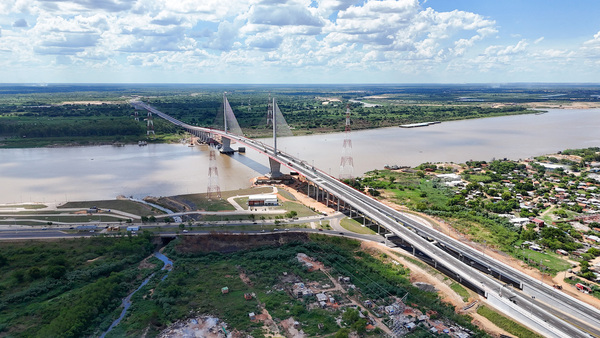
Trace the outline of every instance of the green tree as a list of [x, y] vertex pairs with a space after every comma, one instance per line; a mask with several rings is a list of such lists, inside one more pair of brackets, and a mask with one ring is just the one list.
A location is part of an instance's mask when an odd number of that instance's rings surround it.
[[12, 274], [13, 278], [15, 279], [17, 283], [21, 283], [24, 281], [25, 273], [20, 269], [16, 270], [14, 270]]
[[347, 328], [342, 328], [335, 334], [335, 338], [348, 338], [351, 331]]
[[359, 319], [359, 312], [357, 309], [349, 308], [342, 314], [342, 319], [347, 325], [351, 325]]
[[532, 241], [538, 238], [538, 235], [536, 231], [531, 229], [528, 229], [521, 232], [521, 239], [527, 241]]
[[43, 275], [42, 271], [37, 267], [32, 267], [28, 269], [26, 274], [28, 279], [31, 280], [35, 280], [41, 278]]
[[360, 334], [365, 333], [366, 331], [367, 320], [364, 318], [360, 318], [351, 325], [351, 328]]

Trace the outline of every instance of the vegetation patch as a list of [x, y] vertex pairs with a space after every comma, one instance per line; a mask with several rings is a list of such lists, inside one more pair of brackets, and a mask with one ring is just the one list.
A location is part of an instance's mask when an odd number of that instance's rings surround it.
[[461, 296], [464, 302], [467, 302], [470, 296], [468, 291], [461, 285], [459, 283], [453, 282], [450, 284], [450, 288], [460, 296]]
[[295, 212], [295, 216], [293, 217], [302, 217], [313, 216], [317, 215], [317, 213], [300, 202], [286, 201], [282, 203], [281, 202], [281, 207], [289, 212]]
[[364, 226], [358, 221], [357, 220], [346, 217], [347, 218], [343, 218], [340, 222], [340, 225], [345, 229], [352, 232], [362, 234], [375, 234], [375, 232], [369, 228], [365, 226]]
[[150, 269], [138, 269], [138, 263], [153, 252], [154, 246], [152, 238], [145, 234], [137, 237], [78, 239], [38, 242], [32, 241], [12, 243], [3, 243], [0, 255], [0, 266], [3, 272], [0, 276], [0, 335], [25, 337], [88, 336], [97, 333], [98, 328], [103, 330], [107, 327], [105, 319], [120, 306], [122, 298], [150, 273]]
[[543, 336], [537, 334], [531, 331], [525, 327], [502, 315], [497, 312], [492, 310], [485, 306], [481, 306], [477, 309], [477, 313], [483, 316], [502, 329], [518, 337], [523, 338], [542, 338]]
[[113, 209], [137, 215], [153, 215], [162, 214], [163, 212], [146, 204], [128, 200], [101, 200], [99, 201], [73, 202], [68, 202], [58, 206], [59, 209], [72, 208], [88, 209], [94, 207], [96, 207], [106, 211]]

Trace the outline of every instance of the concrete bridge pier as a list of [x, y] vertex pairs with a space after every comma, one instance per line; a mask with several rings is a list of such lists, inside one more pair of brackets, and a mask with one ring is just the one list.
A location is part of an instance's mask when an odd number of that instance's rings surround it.
[[234, 150], [231, 148], [230, 143], [231, 145], [231, 141], [230, 139], [225, 137], [221, 137], [222, 146], [220, 150], [221, 153], [224, 154], [230, 154], [234, 153]]
[[201, 142], [204, 143], [208, 143], [208, 134], [204, 132], [198, 132], [198, 136], [199, 136]]
[[[269, 158], [269, 161], [270, 171], [268, 175], [271, 178], [277, 178], [282, 176], [283, 175], [280, 170], [281, 166], [281, 164], [272, 158]], [[309, 191], [310, 189], [310, 184], [309, 186]]]

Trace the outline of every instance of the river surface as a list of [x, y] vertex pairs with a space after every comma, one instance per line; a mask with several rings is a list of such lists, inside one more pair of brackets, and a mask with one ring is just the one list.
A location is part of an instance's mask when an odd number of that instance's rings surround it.
[[[209, 153], [207, 146], [190, 147], [182, 144], [159, 144], [140, 147], [133, 145], [121, 147], [106, 146], [24, 149], [0, 149], [0, 203], [29, 202], [59, 202], [81, 200], [113, 199], [119, 195], [142, 198], [148, 195], [159, 196], [192, 193], [205, 193], [208, 185]], [[463, 162], [469, 160], [490, 160], [494, 158], [520, 159], [551, 153], [569, 148], [600, 146], [600, 109], [582, 110], [551, 110], [547, 113], [446, 122], [426, 127], [408, 129], [396, 127], [351, 132], [354, 176], [373, 169], [381, 169], [386, 164], [415, 166], [424, 162]], [[338, 176], [344, 133], [284, 137], [278, 140], [278, 149], [299, 157], [333, 175]], [[221, 190], [233, 190], [250, 186], [252, 177], [269, 172], [267, 157], [247, 148], [247, 154], [217, 155], [217, 165]], [[263, 139], [265, 143], [271, 143], [271, 139]]]

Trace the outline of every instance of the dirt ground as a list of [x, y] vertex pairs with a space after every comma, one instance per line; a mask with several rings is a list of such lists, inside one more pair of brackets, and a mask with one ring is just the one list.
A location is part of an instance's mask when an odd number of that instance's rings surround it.
[[574, 102], [562, 103], [540, 102], [531, 102], [523, 105], [533, 108], [537, 108], [541, 109], [545, 108], [552, 109], [585, 109], [600, 108], [600, 103], [596, 102]]
[[313, 207], [316, 211], [330, 213], [335, 212], [335, 210], [326, 206], [320, 202], [318, 202], [302, 193], [288, 186], [284, 185], [277, 185], [277, 188], [285, 190], [291, 194], [300, 202], [308, 207]]
[[222, 330], [223, 323], [219, 319], [212, 317], [197, 317], [179, 321], [173, 324], [159, 334], [158, 337], [163, 338], [173, 338], [177, 337], [190, 338], [223, 338], [227, 337]]

